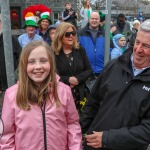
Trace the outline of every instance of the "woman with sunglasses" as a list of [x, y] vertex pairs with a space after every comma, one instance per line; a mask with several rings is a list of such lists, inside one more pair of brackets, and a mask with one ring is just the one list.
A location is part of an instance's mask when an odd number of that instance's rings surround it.
[[56, 60], [56, 66], [58, 73], [60, 76], [61, 77], [60, 80], [66, 84], [70, 86], [75, 102], [77, 108], [79, 112], [80, 114], [82, 105], [81, 102], [84, 98], [85, 96], [85, 83], [88, 78], [92, 75], [92, 72], [90, 64], [86, 54], [84, 48], [80, 47], [78, 41], [77, 37], [76, 30], [75, 26], [69, 23], [63, 22], [57, 27], [54, 38], [54, 40], [52, 44], [52, 47], [54, 51]]

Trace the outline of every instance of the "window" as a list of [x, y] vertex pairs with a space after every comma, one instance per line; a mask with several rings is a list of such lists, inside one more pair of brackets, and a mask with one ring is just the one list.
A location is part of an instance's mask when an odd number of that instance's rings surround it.
[[59, 21], [59, 15], [60, 17], [59, 12], [53, 12], [53, 24], [55, 24], [58, 19]]
[[20, 7], [10, 7], [10, 11], [11, 25], [11, 29], [20, 29], [21, 27], [21, 14]]

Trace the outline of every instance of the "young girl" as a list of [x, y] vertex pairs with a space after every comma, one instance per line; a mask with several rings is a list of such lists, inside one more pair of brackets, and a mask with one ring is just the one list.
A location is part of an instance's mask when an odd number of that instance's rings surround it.
[[19, 68], [19, 80], [17, 84], [7, 89], [5, 94], [3, 107], [2, 112], [2, 118], [4, 125], [4, 130], [3, 135], [0, 141], [0, 149], [2, 150], [6, 149], [17, 150], [77, 150], [82, 150], [81, 141], [81, 129], [78, 121], [79, 119], [78, 115], [71, 92], [70, 88], [66, 85], [59, 81], [59, 77], [55, 73], [55, 66], [53, 53], [49, 46], [45, 42], [37, 41], [33, 41], [24, 48], [20, 57]]
[[113, 41], [114, 47], [111, 52], [111, 59], [117, 58], [118, 57], [122, 55], [126, 49], [126, 39], [124, 35], [120, 34], [116, 34], [113, 38]]

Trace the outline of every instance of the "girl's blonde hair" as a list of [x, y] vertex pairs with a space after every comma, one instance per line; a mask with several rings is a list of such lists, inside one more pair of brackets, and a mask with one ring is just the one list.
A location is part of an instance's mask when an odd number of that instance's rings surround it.
[[[75, 26], [70, 23], [64, 22], [62, 22], [57, 28], [55, 33], [54, 40], [52, 43], [52, 48], [55, 53], [55, 54], [59, 54], [59, 53], [63, 47], [63, 45], [62, 40], [67, 30], [67, 29], [71, 27], [75, 32], [76, 30]], [[77, 33], [74, 38], [73, 47], [74, 48], [78, 49], [79, 47], [78, 39], [77, 37]]]
[[[57, 89], [57, 84], [55, 70], [55, 63], [54, 56], [53, 52], [50, 47], [46, 42], [42, 41], [32, 41], [23, 48], [20, 58], [19, 63], [19, 78], [17, 94], [16, 98], [16, 102], [19, 107], [24, 110], [30, 110], [30, 105], [28, 104], [37, 104], [41, 107], [46, 100], [50, 99], [50, 94], [52, 98], [53, 98], [57, 105], [57, 107], [60, 103], [58, 96]], [[50, 65], [50, 72], [48, 76], [43, 82], [40, 86], [40, 87], [35, 84], [29, 77], [27, 73], [27, 70], [28, 58], [30, 54], [35, 48], [39, 47], [40, 45], [46, 49]]]

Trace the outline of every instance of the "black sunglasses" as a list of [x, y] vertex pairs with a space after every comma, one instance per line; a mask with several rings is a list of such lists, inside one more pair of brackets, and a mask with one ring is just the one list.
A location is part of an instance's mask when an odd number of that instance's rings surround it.
[[65, 37], [68, 38], [72, 35], [74, 37], [76, 35], [76, 31], [71, 31], [73, 32], [67, 32], [65, 33]]

